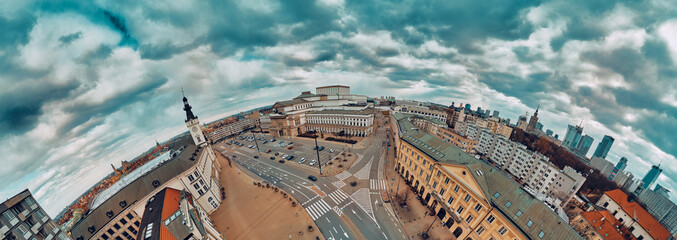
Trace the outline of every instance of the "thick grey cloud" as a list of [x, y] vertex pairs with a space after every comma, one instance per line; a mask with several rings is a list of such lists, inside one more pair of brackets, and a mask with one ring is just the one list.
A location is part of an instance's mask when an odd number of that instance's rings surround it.
[[[28, 186], [52, 216], [109, 171], [109, 164], [130, 159], [153, 145], [155, 139], [164, 140], [184, 131], [179, 90], [182, 86], [202, 121], [290, 98], [319, 85], [340, 83], [351, 85], [356, 93], [378, 96], [384, 95], [432, 101], [447, 105], [453, 101], [500, 111], [502, 116], [514, 119], [539, 105], [542, 122], [562, 136], [567, 124], [583, 122], [587, 133], [599, 141], [605, 133], [618, 139], [611, 151], [612, 162], [623, 156], [630, 158], [630, 168], [636, 176], [643, 176], [653, 163], [677, 161], [677, 139], [670, 133], [677, 131], [677, 35], [677, 5], [671, 1], [519, 1], [354, 1], [332, 0], [283, 2], [271, 0], [197, 1], [172, 1], [163, 3], [140, 1], [93, 2], [64, 0], [60, 1], [25, 1], [0, 4], [0, 25], [4, 27], [0, 40], [0, 144], [0, 151], [7, 153], [0, 168], [0, 182], [10, 183], [0, 190], [0, 197], [6, 197]], [[665, 164], [665, 172], [659, 183], [677, 190], [677, 167]]]

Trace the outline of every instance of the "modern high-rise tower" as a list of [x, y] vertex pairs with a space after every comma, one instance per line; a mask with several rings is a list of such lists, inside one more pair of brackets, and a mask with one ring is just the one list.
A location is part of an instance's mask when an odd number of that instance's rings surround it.
[[568, 125], [568, 128], [566, 133], [562, 144], [568, 147], [573, 149], [576, 148], [582, 135], [583, 127], [579, 126]]
[[612, 181], [614, 180], [616, 174], [623, 171], [626, 168], [628, 159], [624, 157], [622, 157], [616, 165], [609, 176], [608, 179]]
[[580, 138], [580, 139], [577, 146], [576, 147], [576, 151], [579, 155], [584, 156], [587, 154], [594, 140], [595, 139], [588, 135], [585, 135]]
[[642, 188], [645, 189], [649, 189], [651, 185], [653, 185], [663, 170], [661, 168], [660, 170], [660, 165], [653, 165], [651, 169], [642, 180], [643, 183]]
[[605, 135], [601, 142], [597, 145], [596, 149], [592, 156], [595, 157], [605, 158], [607, 155], [615, 139], [611, 136]]

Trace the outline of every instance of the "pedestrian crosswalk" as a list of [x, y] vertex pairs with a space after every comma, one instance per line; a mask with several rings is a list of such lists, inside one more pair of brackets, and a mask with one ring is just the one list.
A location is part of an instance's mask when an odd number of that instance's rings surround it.
[[349, 195], [342, 190], [341, 189], [337, 189], [337, 190], [333, 192], [328, 195], [330, 199], [336, 203], [337, 205], [344, 201], [345, 199], [349, 198]]
[[326, 213], [331, 210], [331, 207], [323, 200], [325, 199], [320, 199], [320, 200], [316, 202], [305, 208], [311, 217], [313, 221], [324, 215]]
[[341, 181], [334, 181], [336, 182], [331, 183], [335, 186], [340, 189], [341, 188], [345, 186], [346, 185], [345, 182]]
[[370, 179], [370, 188], [374, 190], [386, 190], [386, 185], [385, 180], [382, 180]]
[[352, 174], [351, 175], [348, 171], [344, 171], [336, 175], [337, 178], [341, 181], [342, 181], [351, 176]]

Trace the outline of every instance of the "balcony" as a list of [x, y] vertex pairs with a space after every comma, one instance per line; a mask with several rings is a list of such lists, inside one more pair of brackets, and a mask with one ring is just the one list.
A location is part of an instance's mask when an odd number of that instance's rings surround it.
[[36, 234], [37, 234], [39, 230], [42, 225], [42, 224], [38, 222], [39, 223], [36, 223], [32, 228], [31, 226], [31, 231]]

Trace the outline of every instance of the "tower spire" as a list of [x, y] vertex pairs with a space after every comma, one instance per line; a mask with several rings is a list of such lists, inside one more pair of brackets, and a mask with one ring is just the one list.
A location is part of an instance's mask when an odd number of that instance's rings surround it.
[[186, 98], [182, 87], [182, 92], [183, 98], [184, 108], [183, 108], [186, 113], [186, 119], [185, 121], [187, 122], [193, 119], [196, 119], [197, 117], [197, 116], [193, 114], [192, 110], [191, 110], [192, 108], [189, 104], [187, 98]]

